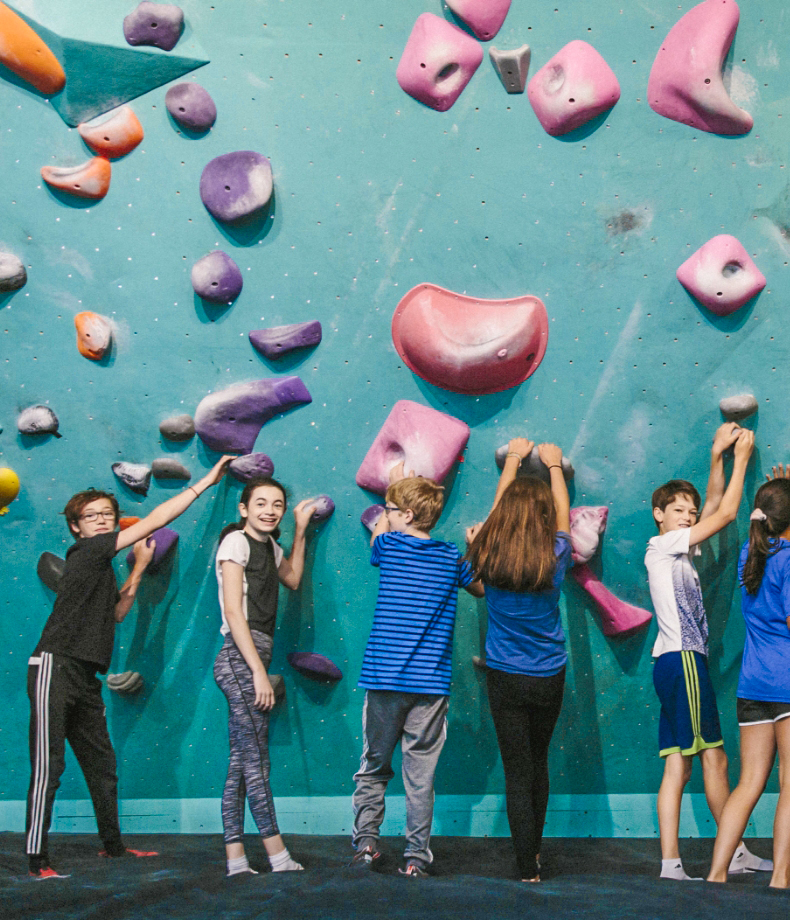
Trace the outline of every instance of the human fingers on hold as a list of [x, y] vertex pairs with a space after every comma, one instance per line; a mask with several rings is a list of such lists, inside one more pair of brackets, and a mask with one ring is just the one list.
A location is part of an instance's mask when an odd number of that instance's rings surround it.
[[541, 460], [546, 466], [560, 464], [562, 459], [562, 450], [558, 446], [551, 443], [543, 443], [538, 446], [538, 453]]
[[529, 455], [529, 453], [534, 449], [534, 441], [524, 437], [518, 437], [510, 440], [508, 447], [508, 452], [513, 452], [518, 454], [523, 458]]

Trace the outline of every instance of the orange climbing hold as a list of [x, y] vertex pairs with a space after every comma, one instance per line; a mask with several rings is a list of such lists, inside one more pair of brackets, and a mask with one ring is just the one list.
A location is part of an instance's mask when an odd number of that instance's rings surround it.
[[25, 21], [6, 5], [0, 1], [0, 62], [19, 77], [32, 85], [40, 92], [46, 95], [53, 95], [63, 89], [66, 81], [66, 75], [60, 63], [51, 50], [41, 38]]
[[100, 199], [104, 197], [109, 189], [111, 174], [111, 163], [103, 157], [95, 157], [78, 166], [69, 167], [44, 166], [41, 170], [42, 177], [48, 185], [78, 197], [92, 199]]
[[112, 329], [110, 322], [106, 317], [91, 311], [84, 311], [75, 315], [75, 324], [77, 331], [77, 346], [80, 353], [85, 357], [95, 361], [101, 360], [111, 345]]
[[140, 121], [129, 106], [122, 106], [79, 125], [78, 130], [85, 143], [96, 153], [103, 157], [116, 158], [124, 156], [132, 151], [143, 140], [144, 132]]

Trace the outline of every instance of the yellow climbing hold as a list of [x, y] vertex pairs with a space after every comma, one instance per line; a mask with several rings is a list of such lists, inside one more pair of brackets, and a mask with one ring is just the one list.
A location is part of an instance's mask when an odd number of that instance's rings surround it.
[[5, 515], [8, 511], [8, 506], [18, 495], [20, 488], [20, 481], [16, 473], [9, 468], [0, 468], [0, 515]]

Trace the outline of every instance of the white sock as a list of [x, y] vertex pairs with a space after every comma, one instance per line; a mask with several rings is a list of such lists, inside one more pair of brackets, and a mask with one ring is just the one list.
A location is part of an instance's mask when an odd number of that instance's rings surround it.
[[254, 874], [258, 874], [256, 871], [250, 868], [246, 855], [234, 858], [227, 858], [227, 869], [226, 875], [229, 877], [244, 873]]
[[693, 878], [688, 876], [685, 872], [680, 857], [673, 859], [662, 859], [662, 867], [660, 877], [676, 880], [687, 880], [702, 881], [702, 878]]
[[269, 860], [273, 872], [294, 871], [298, 871], [303, 870], [303, 866], [292, 859], [287, 848], [284, 848], [281, 852], [269, 856]]
[[747, 872], [762, 871], [773, 871], [773, 861], [762, 859], [749, 851], [745, 844], [741, 844], [736, 850], [729, 866], [728, 872], [731, 874], [738, 874]]

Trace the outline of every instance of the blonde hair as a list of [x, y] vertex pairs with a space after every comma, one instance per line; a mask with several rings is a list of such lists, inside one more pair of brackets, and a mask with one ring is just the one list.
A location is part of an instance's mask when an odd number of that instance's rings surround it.
[[443, 494], [445, 488], [434, 481], [423, 477], [411, 477], [400, 480], [389, 486], [384, 500], [395, 505], [402, 511], [411, 510], [413, 515], [413, 526], [419, 530], [430, 531], [436, 524], [442, 512], [444, 499]]

